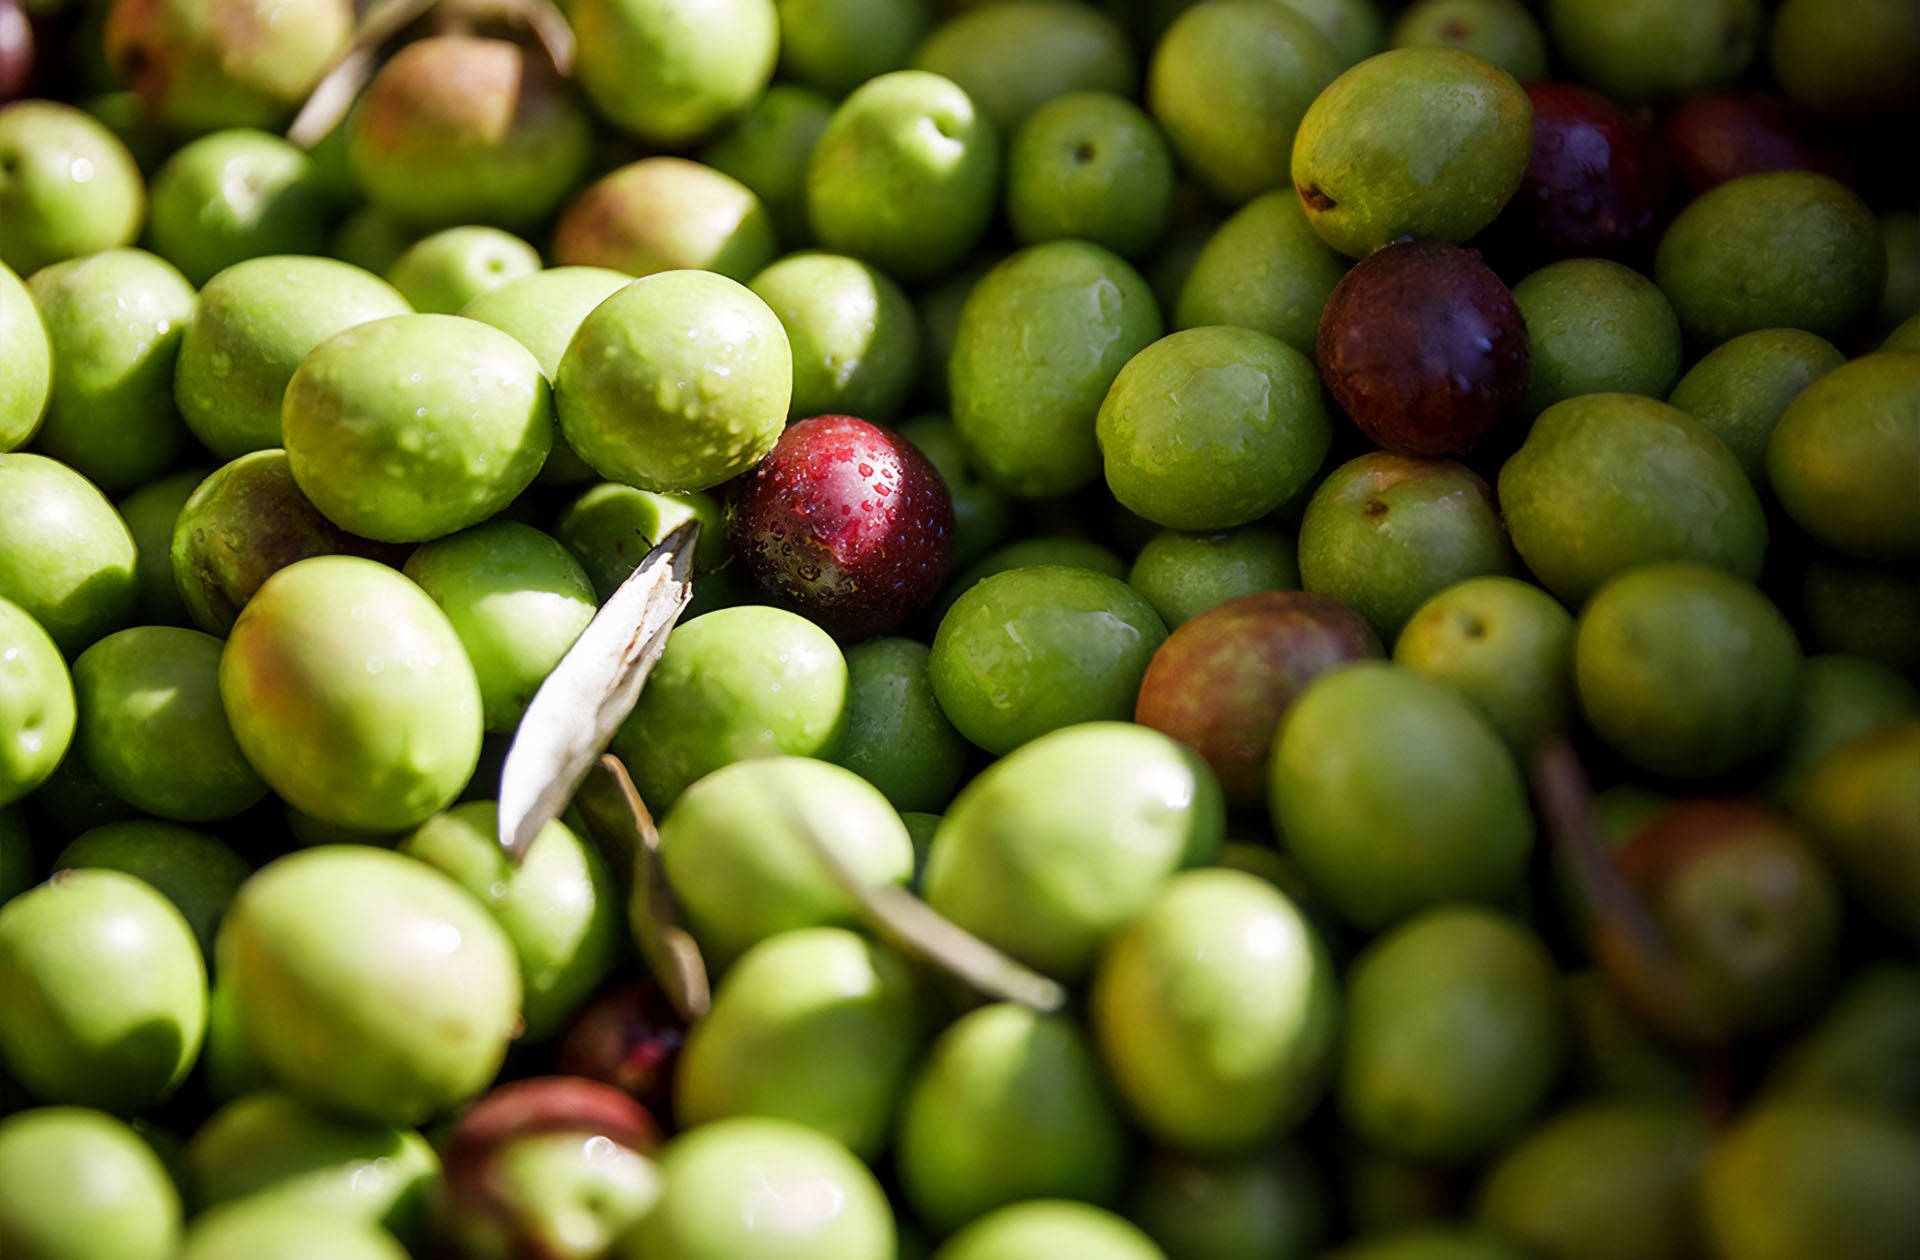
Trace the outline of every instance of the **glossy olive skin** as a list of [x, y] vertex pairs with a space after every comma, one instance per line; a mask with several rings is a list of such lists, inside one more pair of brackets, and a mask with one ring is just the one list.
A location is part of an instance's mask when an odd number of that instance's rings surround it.
[[1298, 589], [1299, 583], [1295, 541], [1280, 530], [1257, 524], [1230, 530], [1204, 533], [1164, 530], [1147, 540], [1136, 555], [1127, 575], [1128, 583], [1148, 598], [1171, 630], [1201, 614], [1235, 598], [1260, 592]]
[[1308, 221], [1296, 193], [1282, 187], [1249, 201], [1207, 237], [1168, 310], [1173, 327], [1181, 329], [1222, 324], [1251, 328], [1279, 339], [1300, 352], [1311, 355], [1325, 303], [1347, 268], [1347, 261], [1323, 243]]
[[942, 618], [933, 645], [930, 667], [935, 694], [949, 719], [973, 744], [1003, 754], [1049, 731], [1078, 722], [1125, 718], [1132, 710], [1147, 664], [1167, 633], [1152, 605], [1116, 577], [1058, 565], [1040, 565], [997, 573], [965, 591]]
[[772, 449], [787, 418], [792, 386], [791, 350], [777, 316], [746, 288], [715, 274], [679, 271], [645, 277], [605, 300], [585, 318], [554, 373], [557, 414], [562, 435], [579, 455], [602, 476], [647, 490], [667, 493], [706, 489], [746, 470]]
[[1002, 489], [1020, 497], [1048, 497], [1067, 493], [1098, 478], [1102, 464], [1094, 421], [1112, 384], [1129, 360], [1160, 336], [1162, 318], [1144, 278], [1121, 258], [1098, 246], [1076, 241], [1054, 241], [1016, 252], [983, 276], [967, 297], [946, 366], [954, 423], [986, 478]]
[[426, 863], [456, 881], [485, 906], [511, 942], [519, 960], [522, 985], [522, 1041], [535, 1044], [556, 1037], [567, 1017], [608, 978], [625, 953], [624, 900], [598, 851], [558, 819], [540, 830], [517, 865], [499, 847], [499, 810], [495, 802], [472, 799], [435, 816], [397, 844], [398, 851]]
[[893, 432], [852, 416], [824, 414], [789, 425], [765, 460], [733, 485], [726, 504], [729, 551], [764, 590], [830, 629], [852, 637], [889, 633], [920, 611], [935, 597], [951, 566], [954, 528], [951, 500], [938, 473], [919, 450]]
[[929, 670], [930, 648], [905, 638], [879, 638], [851, 648], [846, 653], [849, 677], [847, 726], [834, 760], [861, 776], [878, 789], [896, 809], [907, 813], [943, 809], [966, 772], [967, 743], [939, 709]]
[[220, 690], [236, 738], [254, 769], [290, 804], [323, 821], [366, 831], [389, 833], [417, 825], [452, 802], [473, 772], [480, 750], [482, 705], [477, 679], [450, 623], [424, 592], [393, 570], [356, 556], [323, 556], [297, 562], [267, 580], [235, 621], [220, 664]]
[[105, 634], [125, 624], [137, 591], [135, 544], [122, 517], [93, 484], [64, 464], [36, 453], [0, 453], [0, 494], [14, 509], [0, 519], [0, 597], [12, 601], [40, 625], [66, 655], [73, 656]]
[[1786, 735], [1802, 667], [1802, 653], [1792, 627], [1761, 591], [1737, 577], [1696, 563], [1648, 564], [1613, 579], [1596, 591], [1581, 613], [1575, 637], [1575, 676], [1581, 708], [1588, 725], [1631, 763], [1658, 774], [1683, 779], [1706, 779], [1771, 753]]
[[145, 189], [139, 169], [124, 144], [100, 123], [78, 109], [51, 101], [19, 101], [0, 110], [0, 151], [14, 160], [4, 200], [4, 223], [0, 225], [0, 262], [24, 278], [53, 262], [132, 244], [137, 237], [146, 209]]
[[1288, 185], [1288, 164], [1303, 115], [1344, 66], [1337, 52], [1305, 18], [1285, 5], [1235, 3], [1208, 9], [1190, 8], [1174, 21], [1154, 49], [1147, 85], [1147, 103], [1178, 158], [1212, 193], [1227, 204], [1239, 204], [1263, 192]]
[[638, 277], [676, 269], [703, 269], [745, 283], [773, 260], [776, 250], [773, 226], [764, 207], [748, 188], [732, 177], [683, 158], [657, 155], [620, 167], [580, 190], [568, 204], [555, 230], [553, 256], [562, 265], [613, 269]]
[[1845, 554], [1874, 561], [1912, 562], [1920, 558], [1920, 506], [1909, 493], [1911, 466], [1920, 456], [1920, 354], [1877, 353], [1840, 366], [1809, 385], [1785, 409], [1768, 440], [1767, 469], [1770, 484], [1788, 514], [1817, 540]]
[[188, 923], [172, 903], [145, 882], [118, 871], [93, 869], [67, 871], [0, 906], [0, 1063], [40, 1101], [90, 1106], [131, 1116], [169, 1097], [181, 1085], [198, 1055], [207, 1017], [207, 969]]
[[1606, 580], [1638, 565], [1678, 559], [1707, 563], [1749, 579], [1759, 575], [1769, 533], [1759, 498], [1731, 452], [1712, 432], [1676, 407], [1632, 395], [1604, 394], [1571, 399], [1548, 408], [1535, 420], [1521, 449], [1505, 462], [1499, 474], [1499, 499], [1517, 551], [1540, 583], [1570, 606], [1584, 601]]
[[1007, 214], [1017, 239], [1023, 244], [1066, 238], [1090, 240], [1125, 256], [1137, 255], [1161, 234], [1173, 196], [1174, 166], [1166, 141], [1143, 111], [1132, 102], [1104, 92], [1070, 93], [1039, 108], [1013, 135], [1008, 155]]
[[8, 646], [0, 660], [0, 805], [7, 805], [33, 791], [51, 775], [67, 752], [75, 732], [76, 715], [74, 691], [68, 669], [52, 639], [27, 612], [9, 600], [0, 597], [0, 632]]
[[171, 468], [184, 452], [187, 435], [172, 402], [172, 380], [184, 332], [195, 311], [197, 298], [190, 283], [171, 264], [141, 249], [115, 249], [55, 263], [29, 277], [28, 287], [38, 305], [53, 351], [53, 374], [46, 414], [37, 438], [37, 448], [71, 466], [110, 493], [122, 493]]
[[1796, 329], [1770, 329], [1744, 334], [1721, 344], [1700, 358], [1675, 385], [1667, 400], [1706, 426], [1725, 443], [1758, 489], [1767, 489], [1767, 454], [1772, 432], [1789, 405], [1809, 385], [1846, 362], [1845, 356], [1825, 338]]
[[1303, 592], [1261, 592], [1225, 602], [1177, 628], [1156, 652], [1143, 679], [1133, 720], [1169, 735], [1196, 750], [1214, 770], [1229, 801], [1242, 808], [1263, 802], [1270, 751], [1279, 723], [1294, 699], [1319, 674], [1356, 660], [1382, 655], [1380, 640], [1362, 618], [1337, 600]]
[[253, 450], [281, 446], [281, 403], [290, 379], [303, 357], [328, 337], [360, 322], [409, 312], [409, 305], [392, 286], [371, 273], [333, 259], [280, 256], [247, 260], [229, 267], [202, 287], [193, 317], [181, 339], [172, 395], [188, 428], [217, 455], [230, 460]]
[[908, 1074], [927, 1030], [919, 979], [903, 958], [845, 929], [821, 927], [783, 933], [761, 942], [734, 964], [716, 990], [712, 1011], [691, 1028], [678, 1065], [675, 1086], [675, 1116], [688, 1128], [739, 1116], [777, 1117], [803, 1123], [870, 1160], [884, 1149]]
[[1515, 558], [1492, 489], [1473, 470], [1453, 461], [1375, 451], [1335, 468], [1315, 491], [1301, 520], [1298, 559], [1304, 588], [1340, 600], [1358, 611], [1387, 643], [1393, 640], [1420, 605], [1440, 590], [1469, 578], [1516, 572]]
[[1568, 728], [1573, 708], [1572, 652], [1575, 620], [1559, 602], [1538, 587], [1513, 578], [1497, 576], [1470, 579], [1440, 592], [1420, 607], [1402, 630], [1392, 654], [1396, 662], [1457, 687], [1481, 709], [1524, 765], [1541, 740]]
[[421, 229], [461, 223], [486, 223], [523, 229], [545, 218], [586, 171], [592, 130], [585, 112], [544, 55], [507, 40], [449, 33], [412, 41], [390, 57], [363, 91], [346, 126], [347, 161], [357, 187], [372, 204]]
[[1336, 286], [1322, 314], [1315, 348], [1322, 377], [1335, 399], [1366, 435], [1388, 450], [1419, 456], [1466, 452], [1493, 429], [1521, 399], [1528, 380], [1530, 356], [1526, 325], [1510, 291], [1473, 251], [1437, 242], [1391, 244], [1358, 262]]
[[1339, 999], [1332, 966], [1314, 929], [1291, 901], [1263, 880], [1236, 870], [1186, 872], [1169, 881], [1159, 897], [1115, 939], [1095, 975], [1090, 1005], [1095, 1035], [1118, 1091], [1138, 1125], [1174, 1148], [1196, 1154], [1243, 1153], [1293, 1128], [1318, 1101], [1334, 1062]]
[[1155, 342], [1130, 359], [1115, 378], [1099, 408], [1094, 426], [1108, 487], [1122, 506], [1157, 524], [1176, 529], [1217, 529], [1243, 525], [1263, 517], [1303, 491], [1323, 461], [1332, 433], [1308, 356], [1275, 339], [1252, 329], [1211, 327], [1181, 330]]
[[403, 570], [445, 611], [475, 669], [482, 695], [484, 724], [490, 733], [515, 730], [533, 696], [598, 610], [586, 571], [560, 543], [537, 530], [514, 521], [497, 520], [421, 545], [408, 557]]
[[418, 314], [368, 321], [335, 334], [306, 357], [289, 382], [282, 411], [283, 434], [293, 478], [324, 515], [345, 529], [386, 542], [423, 542], [478, 523], [502, 509], [532, 481], [547, 457], [553, 434], [550, 391], [535, 357], [510, 336], [490, 326], [448, 315]]
[[934, 839], [922, 883], [932, 907], [1020, 959], [1063, 979], [1081, 978], [1093, 967], [1105, 943], [1148, 905], [1175, 871], [1209, 861], [1218, 851], [1224, 832], [1224, 809], [1218, 786], [1199, 758], [1164, 735], [1120, 722], [1088, 722], [1046, 734], [1001, 759], [969, 784], [946, 812]]
[[420, 861], [367, 845], [322, 845], [270, 862], [242, 889], [220, 930], [216, 951], [221, 988], [229, 990], [242, 1040], [274, 1079], [300, 1098], [342, 1115], [397, 1126], [415, 1125], [476, 1093], [495, 1077], [520, 1018], [521, 980], [512, 944], [479, 902], [464, 888]]
[[[24, 446], [37, 433], [44, 418], [51, 387], [53, 365], [47, 332], [31, 294], [19, 276], [0, 262], [0, 351], [9, 366], [0, 381], [0, 452]], [[0, 26], [7, 19], [0, 15]]]
[[1294, 703], [1275, 738], [1269, 772], [1270, 806], [1288, 852], [1298, 861], [1311, 889], [1350, 922], [1372, 930], [1429, 907], [1454, 901], [1498, 902], [1518, 889], [1533, 844], [1534, 828], [1518, 766], [1494, 727], [1465, 697], [1446, 685], [1386, 662], [1362, 662], [1321, 674]]
[[1344, 1119], [1358, 1134], [1381, 1149], [1429, 1162], [1456, 1163], [1476, 1160], [1522, 1132], [1549, 1094], [1562, 1069], [1566, 1039], [1553, 961], [1537, 938], [1517, 924], [1483, 908], [1447, 907], [1429, 911], [1379, 938], [1355, 962], [1349, 973], [1347, 1035], [1337, 1092]]
[[270, 1200], [380, 1224], [397, 1236], [418, 1239], [440, 1171], [440, 1158], [420, 1135], [409, 1130], [342, 1118], [273, 1089], [246, 1095], [212, 1113], [188, 1141], [182, 1160], [194, 1203], [201, 1210], [229, 1201]]
[[21, 1111], [0, 1122], [0, 1236], [11, 1254], [67, 1260], [173, 1260], [177, 1253], [182, 1213], [179, 1195], [152, 1149], [135, 1131], [103, 1114], [81, 1108], [49, 1106]]
[[1619, 851], [1615, 864], [1658, 923], [1679, 983], [1636, 966], [1622, 927], [1601, 919], [1597, 939], [1600, 961], [1621, 992], [1654, 1026], [1677, 1038], [1714, 1044], [1787, 1025], [1809, 1013], [1826, 997], [1832, 981], [1842, 911], [1837, 883], [1803, 836], [1785, 817], [1746, 801], [1701, 799], [1681, 802], [1657, 816]]
[[236, 263], [263, 256], [314, 254], [322, 251], [331, 207], [316, 161], [297, 145], [264, 133], [236, 129], [216, 132], [193, 141], [176, 151], [156, 172], [151, 186], [148, 236], [155, 251], [177, 267], [195, 287], [203, 286], [217, 273]]
[[660, 823], [660, 862], [710, 967], [724, 968], [758, 942], [787, 931], [818, 926], [860, 927], [861, 909], [797, 833], [789, 811], [797, 811], [859, 883], [876, 886], [904, 884], [913, 874], [914, 854], [906, 829], [876, 789], [844, 769], [804, 757], [761, 757], [726, 765], [691, 785]]
[[993, 1209], [1021, 1200], [1059, 1196], [1091, 1202], [1111, 1202], [1121, 1184], [1128, 1138], [1087, 1039], [1071, 1019], [1040, 1014], [1010, 1002], [978, 1008], [948, 1027], [931, 1047], [903, 1103], [896, 1159], [909, 1200], [921, 1217], [939, 1229], [953, 1229]]
[[625, 760], [650, 808], [662, 816], [695, 781], [733, 762], [770, 754], [826, 758], [836, 750], [846, 721], [847, 671], [843, 653], [827, 633], [797, 614], [760, 605], [719, 609], [676, 626], [633, 711], [614, 738], [613, 749]]
[[308, 499], [294, 480], [285, 451], [274, 447], [246, 454], [219, 468], [196, 487], [180, 510], [172, 531], [169, 565], [188, 614], [197, 627], [216, 636], [228, 634], [242, 609], [268, 577], [295, 562], [319, 555], [346, 554], [392, 563], [403, 558], [400, 549], [354, 535], [330, 522]]
[[682, 10], [661, 0], [588, 0], [568, 14], [581, 48], [578, 80], [601, 115], [650, 146], [673, 148], [694, 142], [757, 97], [773, 74], [778, 51], [778, 18], [772, 0], [727, 0], [690, 22]]
[[880, 270], [853, 258], [817, 252], [804, 252], [778, 260], [752, 277], [750, 287], [779, 316], [793, 351], [795, 383], [790, 412], [795, 420], [826, 414], [845, 414], [878, 424], [892, 424], [921, 369], [921, 335], [915, 309], [904, 291]]
[[[879, 1184], [863, 1164], [833, 1139], [792, 1122], [766, 1118], [742, 1118], [714, 1122], [677, 1139], [663, 1152], [661, 1204], [617, 1246], [620, 1260], [734, 1260], [739, 1257], [776, 1255], [785, 1260], [894, 1260], [898, 1252], [893, 1212]], [[779, 1202], [793, 1204], [792, 1214], [760, 1212], [770, 1190]]]
[[1403, 48], [1381, 53], [1345, 71], [1306, 110], [1292, 149], [1291, 180], [1316, 230], [1333, 248], [1356, 258], [1403, 237], [1461, 244], [1491, 223], [1519, 185], [1527, 168], [1532, 136], [1532, 103], [1509, 74], [1474, 55], [1450, 48]]
[[807, 169], [807, 210], [816, 237], [829, 249], [867, 259], [905, 282], [930, 277], [959, 261], [985, 230], [994, 212], [1003, 139], [966, 91], [947, 78], [924, 70], [901, 70], [878, 76], [855, 89], [838, 107], [814, 147]]
[[1534, 110], [1533, 149], [1520, 187], [1500, 221], [1500, 228], [1520, 232], [1531, 247], [1548, 256], [1614, 255], [1632, 246], [1653, 229], [1665, 207], [1672, 181], [1664, 155], [1640, 120], [1597, 92], [1568, 83], [1528, 83], [1525, 88]]
[[1793, 327], [1833, 339], [1844, 337], [1876, 307], [1886, 279], [1885, 249], [1870, 209], [1852, 190], [1823, 174], [1788, 169], [1750, 175], [1717, 186], [1690, 203], [1665, 230], [1656, 253], [1655, 276], [1691, 336], [1711, 346], [1758, 328]]
[[135, 627], [111, 635], [92, 646], [74, 662], [75, 695], [79, 718], [76, 744], [90, 771], [120, 798], [155, 816], [189, 822], [212, 821], [239, 814], [265, 796], [265, 785], [243, 757], [221, 704], [217, 681], [222, 644], [210, 635], [179, 627]]

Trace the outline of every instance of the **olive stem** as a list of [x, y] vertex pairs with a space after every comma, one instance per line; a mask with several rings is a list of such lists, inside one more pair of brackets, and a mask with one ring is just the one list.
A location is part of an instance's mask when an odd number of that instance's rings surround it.
[[571, 76], [577, 43], [568, 21], [551, 0], [495, 0], [487, 12], [461, 12], [471, 6], [446, 0], [374, 0], [365, 9], [347, 49], [315, 86], [287, 130], [287, 139], [301, 148], [311, 149], [339, 126], [377, 70], [387, 44], [424, 16], [439, 8], [449, 27], [469, 30], [479, 16], [496, 17], [525, 28], [562, 78]]
[[1534, 759], [1534, 785], [1546, 830], [1590, 909], [1589, 940], [1595, 957], [1605, 956], [1609, 946], [1631, 959], [1634, 967], [1649, 978], [1675, 1012], [1695, 1013], [1695, 1003], [1662, 930], [1642, 898], [1628, 885], [1613, 862], [1604, 843], [1586, 774], [1576, 753], [1565, 739], [1557, 736], [1541, 744]]
[[986, 996], [1018, 1003], [1045, 1014], [1063, 1010], [1069, 998], [1064, 986], [1022, 964], [949, 920], [902, 887], [864, 882], [826, 842], [777, 778], [767, 784], [793, 829], [847, 894], [856, 900], [869, 927], [886, 942], [907, 955], [932, 963]]
[[346, 51], [313, 89], [288, 129], [287, 136], [292, 143], [311, 150], [343, 120], [377, 68], [380, 46], [438, 4], [441, 0], [375, 0], [365, 12]]
[[628, 916], [632, 934], [654, 978], [678, 1014], [690, 1024], [705, 1015], [712, 1005], [709, 975], [698, 945], [682, 925], [677, 905], [659, 859], [659, 834], [653, 819], [620, 759], [610, 754], [602, 756], [581, 786], [575, 801], [614, 873], [629, 880]]

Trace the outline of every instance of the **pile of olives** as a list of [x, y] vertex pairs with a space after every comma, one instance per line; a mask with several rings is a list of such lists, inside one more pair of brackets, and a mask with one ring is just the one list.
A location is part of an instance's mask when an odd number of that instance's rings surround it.
[[[1920, 4], [1916, 0], [273, 0], [0, 0], [0, 1258], [61, 1260], [1909, 1260], [1920, 1251]], [[595, 665], [570, 650], [656, 546], [692, 522], [690, 598], [617, 730], [552, 702]], [[501, 846], [503, 765], [603, 730], [637, 800], [603, 767], [522, 853]]]

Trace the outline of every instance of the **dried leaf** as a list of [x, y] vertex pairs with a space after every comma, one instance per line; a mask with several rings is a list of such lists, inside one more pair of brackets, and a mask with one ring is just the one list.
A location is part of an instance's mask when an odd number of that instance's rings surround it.
[[658, 831], [649, 812], [618, 757], [601, 756], [576, 797], [581, 813], [617, 876], [629, 880], [629, 919], [633, 935], [654, 978], [679, 1015], [690, 1023], [705, 1015], [712, 1004], [708, 973], [696, 942], [681, 924], [677, 906], [660, 864]]
[[665, 647], [666, 638], [688, 601], [698, 523], [689, 520], [667, 534], [605, 603], [534, 696], [516, 732], [503, 768], [499, 796], [499, 841], [517, 863], [541, 829], [560, 814], [633, 707], [648, 673]]

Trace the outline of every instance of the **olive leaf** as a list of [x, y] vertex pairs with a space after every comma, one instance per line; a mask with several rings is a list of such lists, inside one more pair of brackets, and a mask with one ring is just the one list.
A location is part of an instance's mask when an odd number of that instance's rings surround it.
[[665, 648], [667, 637], [691, 597], [691, 577], [700, 524], [692, 519], [669, 531], [603, 605], [534, 695], [515, 733], [503, 766], [499, 794], [499, 843], [517, 863], [540, 831], [562, 812], [637, 701], [643, 682]]

